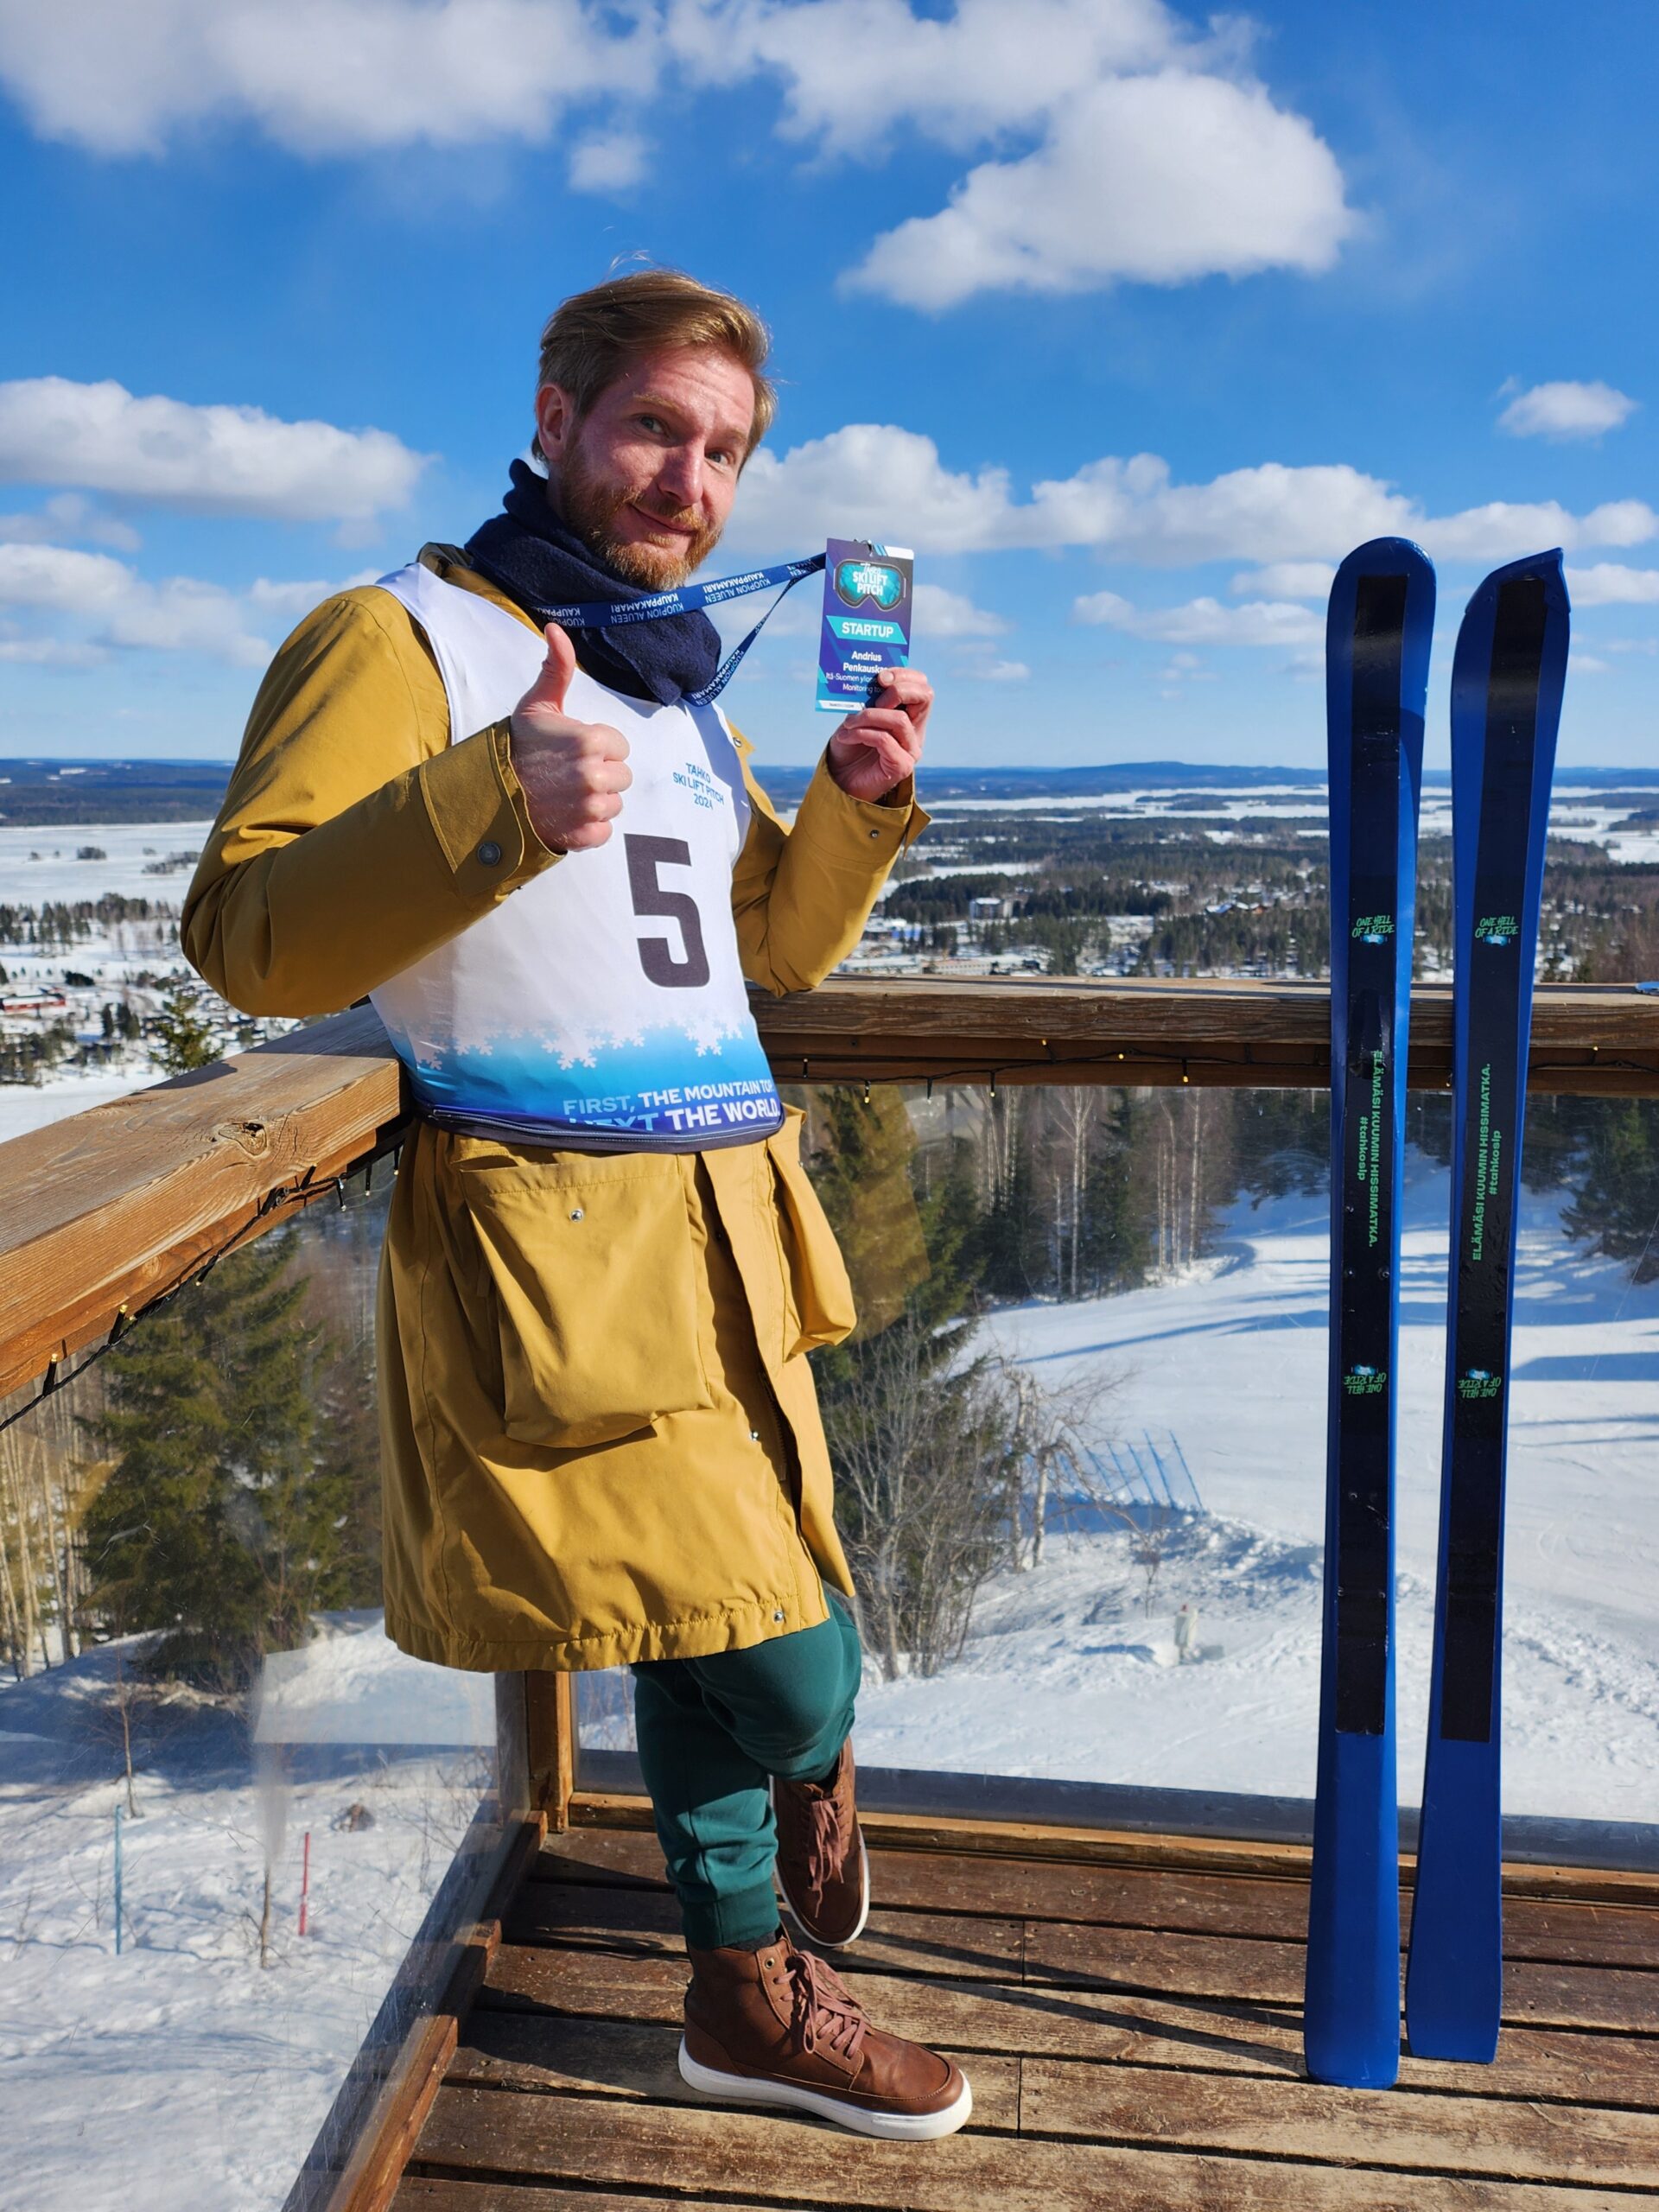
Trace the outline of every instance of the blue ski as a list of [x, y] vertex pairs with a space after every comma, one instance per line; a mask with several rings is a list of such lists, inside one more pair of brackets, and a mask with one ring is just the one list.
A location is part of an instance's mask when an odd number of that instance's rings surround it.
[[1340, 567], [1329, 601], [1326, 658], [1330, 778], [1332, 951], [1332, 1256], [1325, 1590], [1318, 1772], [1304, 2020], [1306, 2065], [1313, 2079], [1350, 2086], [1383, 2087], [1395, 2080], [1399, 2054], [1399, 1914], [1393, 1649], [1393, 1492], [1401, 1178], [1425, 700], [1435, 597], [1433, 569], [1417, 547], [1387, 537], [1361, 546]]
[[1550, 788], [1568, 644], [1569, 612], [1559, 550], [1498, 569], [1475, 592], [1459, 631], [1452, 686], [1456, 979], [1452, 1227], [1440, 1550], [1427, 1751], [1407, 1983], [1407, 2031], [1414, 2055], [1484, 2063], [1496, 2056], [1502, 1997], [1500, 1758], [1501, 1574], [1512, 1295], [1529, 1030]]

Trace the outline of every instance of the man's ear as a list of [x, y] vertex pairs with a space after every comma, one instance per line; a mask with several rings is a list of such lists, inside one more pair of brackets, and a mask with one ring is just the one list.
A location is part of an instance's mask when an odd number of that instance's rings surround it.
[[576, 416], [572, 395], [554, 383], [539, 387], [535, 400], [536, 443], [544, 461], [556, 465], [560, 460]]

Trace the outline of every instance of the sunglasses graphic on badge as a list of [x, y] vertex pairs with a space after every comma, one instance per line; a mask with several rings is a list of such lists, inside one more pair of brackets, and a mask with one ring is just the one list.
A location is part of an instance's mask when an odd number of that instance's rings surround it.
[[905, 594], [905, 579], [899, 569], [880, 562], [857, 558], [838, 561], [832, 574], [836, 595], [849, 607], [856, 608], [870, 602], [885, 611], [895, 607]]

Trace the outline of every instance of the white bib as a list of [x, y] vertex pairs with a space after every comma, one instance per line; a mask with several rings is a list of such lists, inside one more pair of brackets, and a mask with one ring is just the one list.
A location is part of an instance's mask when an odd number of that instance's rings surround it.
[[[572, 716], [618, 728], [628, 741], [633, 779], [607, 844], [563, 857], [444, 944], [370, 994], [429, 1119], [477, 1133], [574, 1149], [698, 1151], [763, 1136], [782, 1122], [782, 1109], [748, 1004], [731, 906], [731, 879], [751, 813], [736, 747], [715, 708], [650, 705], [603, 687], [578, 670], [565, 702]], [[452, 741], [503, 720], [531, 687], [545, 655], [538, 633], [480, 595], [446, 582], [416, 563], [380, 580], [426, 633], [447, 690]]]

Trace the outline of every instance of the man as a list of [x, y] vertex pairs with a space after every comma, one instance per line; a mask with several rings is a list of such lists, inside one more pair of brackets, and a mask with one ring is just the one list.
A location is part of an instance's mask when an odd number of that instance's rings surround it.
[[869, 1910], [849, 1745], [860, 1655], [806, 1350], [842, 1338], [854, 1319], [844, 1269], [798, 1159], [799, 1116], [779, 1104], [747, 1006], [744, 978], [775, 992], [812, 987], [857, 941], [888, 866], [923, 825], [912, 793], [932, 692], [918, 671], [888, 670], [877, 699], [839, 725], [787, 835], [747, 770], [747, 746], [711, 705], [719, 639], [702, 614], [563, 630], [543, 611], [635, 600], [679, 584], [712, 550], [772, 407], [764, 327], [741, 303], [673, 271], [640, 271], [564, 302], [544, 330], [535, 411], [540, 473], [517, 462], [505, 505], [463, 549], [429, 544], [407, 569], [325, 602], [282, 647], [257, 697], [239, 760], [184, 909], [185, 950], [213, 987], [249, 1013], [316, 1014], [371, 995], [406, 1066], [419, 1115], [403, 1154], [383, 1260], [378, 1332], [388, 1634], [419, 1658], [481, 1669], [634, 1668], [639, 1747], [693, 1967], [679, 2063], [690, 2084], [717, 2097], [807, 2108], [866, 2133], [918, 2140], [962, 2126], [971, 2093], [950, 2062], [873, 2027], [836, 1976], [779, 1926], [772, 1873], [797, 1928], [824, 1947], [852, 1942]]

